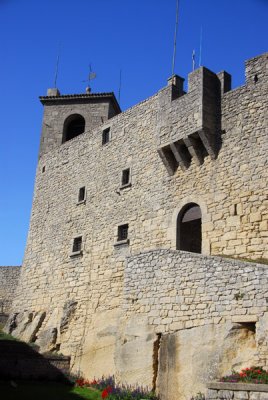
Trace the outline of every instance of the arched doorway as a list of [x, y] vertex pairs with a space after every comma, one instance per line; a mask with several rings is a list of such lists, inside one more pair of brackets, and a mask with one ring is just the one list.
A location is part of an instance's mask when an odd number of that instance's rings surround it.
[[78, 114], [72, 114], [65, 120], [63, 130], [63, 136], [62, 143], [63, 143], [70, 140], [83, 133], [84, 133], [85, 129], [85, 121], [84, 117]]
[[177, 222], [177, 249], [197, 253], [201, 253], [202, 245], [202, 219], [201, 210], [198, 204], [194, 203], [189, 203], [181, 209], [178, 215]]

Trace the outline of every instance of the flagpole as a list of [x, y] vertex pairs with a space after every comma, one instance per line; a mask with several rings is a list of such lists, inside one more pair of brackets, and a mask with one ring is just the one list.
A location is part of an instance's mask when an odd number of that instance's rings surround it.
[[200, 41], [199, 56], [199, 67], [201, 66], [202, 54], [202, 48], [203, 32], [203, 28], [201, 24], [200, 33]]
[[179, 0], [177, 0], [176, 15], [175, 31], [174, 36], [174, 46], [173, 53], [172, 70], [172, 77], [174, 74], [175, 65], [176, 53], [176, 49], [177, 37], [178, 25], [179, 7]]
[[195, 50], [193, 50], [192, 55], [192, 69], [194, 72], [195, 68]]
[[60, 44], [59, 42], [58, 51], [56, 66], [55, 72], [54, 83], [54, 88], [58, 87], [57, 86], [58, 70], [59, 65], [60, 51]]

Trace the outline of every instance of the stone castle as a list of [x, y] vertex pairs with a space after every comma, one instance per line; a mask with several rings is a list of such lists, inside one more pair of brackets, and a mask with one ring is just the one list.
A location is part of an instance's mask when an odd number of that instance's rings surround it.
[[61, 95], [57, 89], [49, 89], [47, 95], [39, 98], [45, 107], [30, 227], [21, 275], [6, 330], [23, 339], [38, 344], [41, 351], [54, 350], [71, 356], [72, 371], [90, 378], [114, 374], [119, 382], [144, 385], [156, 389], [162, 400], [188, 399], [199, 391], [203, 392], [208, 381], [237, 368], [256, 364], [268, 366], [268, 267], [257, 262], [268, 257], [268, 145], [267, 122], [268, 88], [268, 53], [246, 61], [246, 83], [231, 91], [231, 76], [226, 72], [215, 73], [202, 67], [189, 74], [187, 94], [183, 87], [183, 79], [176, 75], [169, 78], [167, 86], [151, 97], [122, 113], [113, 93], [93, 93]]

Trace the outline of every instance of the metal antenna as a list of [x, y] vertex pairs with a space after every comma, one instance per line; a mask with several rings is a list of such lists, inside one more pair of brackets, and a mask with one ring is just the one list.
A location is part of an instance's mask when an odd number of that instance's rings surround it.
[[55, 75], [54, 82], [54, 88], [58, 87], [57, 86], [58, 70], [59, 65], [60, 51], [60, 44], [59, 42], [58, 53], [56, 65]]
[[119, 86], [118, 97], [118, 102], [120, 106], [121, 89], [122, 77], [122, 71], [120, 68], [119, 82]]
[[203, 28], [201, 24], [200, 33], [200, 41], [199, 56], [199, 67], [201, 66], [202, 52], [202, 48], [203, 32]]
[[192, 56], [192, 69], [194, 72], [195, 68], [195, 49], [193, 49]]
[[176, 15], [175, 31], [174, 36], [174, 46], [173, 53], [172, 70], [172, 77], [174, 74], [175, 65], [176, 53], [176, 49], [177, 37], [178, 25], [179, 7], [179, 0], [177, 0]]
[[90, 83], [91, 81], [95, 79], [97, 75], [96, 74], [96, 73], [92, 71], [91, 64], [89, 64], [89, 72], [88, 77], [87, 79], [82, 81], [83, 82], [88, 82], [88, 85], [86, 89], [86, 92], [89, 93], [91, 92]]

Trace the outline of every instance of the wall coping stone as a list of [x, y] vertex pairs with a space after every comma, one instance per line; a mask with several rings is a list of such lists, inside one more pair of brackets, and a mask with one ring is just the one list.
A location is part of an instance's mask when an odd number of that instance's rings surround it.
[[240, 383], [222, 382], [218, 382], [214, 381], [208, 383], [207, 386], [208, 389], [221, 390], [244, 391], [264, 392], [268, 392], [268, 384], [256, 384]]
[[146, 255], [161, 253], [161, 254], [166, 253], [181, 255], [184, 259], [187, 256], [191, 256], [192, 258], [201, 259], [199, 258], [210, 260], [212, 259], [219, 262], [229, 263], [231, 265], [245, 265], [249, 267], [255, 268], [255, 267], [267, 269], [268, 268], [268, 264], [258, 263], [253, 260], [245, 261], [238, 258], [224, 257], [220, 255], [208, 255], [204, 254], [196, 253], [180, 250], [176, 250], [162, 247], [164, 248], [157, 248], [139, 252], [126, 256], [126, 259], [129, 261], [139, 258], [141, 258]]

